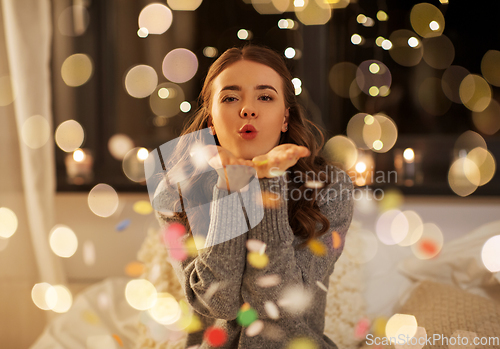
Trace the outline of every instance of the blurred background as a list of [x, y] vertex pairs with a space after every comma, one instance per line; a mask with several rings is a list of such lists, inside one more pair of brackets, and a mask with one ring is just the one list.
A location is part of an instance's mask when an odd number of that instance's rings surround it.
[[[136, 256], [149, 232], [159, 228], [148, 200], [144, 164], [149, 152], [177, 136], [199, 106], [198, 95], [209, 67], [225, 49], [250, 43], [265, 45], [283, 54], [292, 73], [297, 97], [307, 110], [307, 117], [324, 130], [324, 155], [349, 172], [356, 185], [353, 228], [381, 249], [358, 265], [379, 259], [390, 249], [397, 257], [384, 265], [396, 273], [395, 264], [403, 258], [435, 259], [448, 243], [500, 218], [500, 177], [495, 168], [500, 152], [500, 33], [496, 25], [500, 4], [496, 2], [365, 0], [190, 0], [147, 1], [143, 0], [1, 0], [0, 53], [0, 260], [0, 346], [7, 348], [28, 348], [57, 317], [75, 308], [73, 301], [82, 290], [112, 278], [127, 280], [144, 275], [145, 263]], [[393, 306], [389, 299], [381, 309], [370, 308], [392, 280], [365, 280], [366, 314], [391, 316]], [[479, 267], [498, 273], [498, 257], [488, 264], [488, 255], [475, 256]], [[401, 277], [392, 297], [396, 299], [406, 285]], [[486, 246], [500, 256], [498, 238]], [[123, 334], [114, 343], [135, 341]], [[49, 305], [47, 291], [57, 295]], [[489, 230], [490, 237], [498, 236], [500, 231]], [[377, 270], [376, 262], [366, 269]]]

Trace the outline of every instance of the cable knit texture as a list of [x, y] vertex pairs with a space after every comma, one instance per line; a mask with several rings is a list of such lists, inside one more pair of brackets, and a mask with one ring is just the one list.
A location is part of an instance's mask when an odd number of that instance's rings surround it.
[[[335, 167], [331, 167], [336, 181], [323, 188], [317, 200], [320, 211], [330, 220], [330, 230], [318, 239], [326, 248], [326, 255], [320, 256], [312, 253], [310, 248], [295, 250], [295, 247], [304, 240], [295, 236], [290, 226], [287, 208], [287, 174], [273, 178], [254, 179], [244, 191], [233, 193], [217, 188], [214, 181], [206, 181], [213, 189], [213, 199], [210, 203], [210, 222], [205, 244], [196, 257], [189, 257], [181, 262], [167, 257], [168, 252], [157, 235], [151, 231], [138, 257], [146, 264], [145, 276], [153, 282], [159, 292], [169, 292], [178, 300], [185, 299], [200, 318], [204, 328], [200, 331], [191, 333], [175, 342], [170, 340], [160, 344], [148, 340], [146, 327], [141, 325], [142, 335], [138, 345], [145, 348], [181, 348], [199, 345], [199, 349], [212, 348], [203, 338], [204, 329], [209, 326], [221, 327], [227, 334], [227, 341], [219, 348], [285, 348], [294, 338], [305, 337], [315, 342], [318, 348], [338, 348], [336, 344], [325, 333], [325, 308], [327, 304], [327, 293], [324, 289], [330, 286], [334, 266], [342, 252], [347, 231], [351, 222], [353, 210], [352, 184], [348, 176]], [[245, 302], [258, 312], [258, 319], [264, 323], [263, 331], [256, 335], [247, 335], [247, 327], [242, 327], [236, 320], [239, 309]], [[265, 254], [270, 258], [267, 266], [261, 269], [253, 266], [247, 261], [247, 239], [258, 239], [266, 244]], [[290, 290], [303, 295], [309, 301], [304, 309], [285, 302]], [[263, 276], [276, 275], [281, 282], [271, 287], [261, 287], [259, 281]], [[278, 199], [271, 204], [257, 195], [259, 190], [263, 193], [270, 192], [276, 194]], [[156, 212], [160, 225], [164, 227], [173, 222], [173, 218]], [[334, 249], [332, 237], [333, 230], [341, 236], [341, 244]], [[159, 278], [151, 280], [152, 268], [160, 269]], [[250, 227], [248, 231], [245, 216], [239, 216], [244, 206]], [[278, 310], [279, 316], [269, 311], [270, 307]], [[210, 288], [210, 297], [204, 297]], [[318, 222], [317, 229], [322, 226]]]

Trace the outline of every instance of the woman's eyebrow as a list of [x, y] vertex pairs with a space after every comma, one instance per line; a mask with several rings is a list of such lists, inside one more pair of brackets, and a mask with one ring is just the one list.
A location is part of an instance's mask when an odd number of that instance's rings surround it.
[[[220, 92], [222, 92], [226, 90], [241, 91], [241, 87], [237, 85], [230, 85], [223, 87]], [[278, 94], [277, 90], [272, 86], [270, 85], [258, 85], [254, 88], [257, 90], [260, 90], [269, 89], [273, 90]]]

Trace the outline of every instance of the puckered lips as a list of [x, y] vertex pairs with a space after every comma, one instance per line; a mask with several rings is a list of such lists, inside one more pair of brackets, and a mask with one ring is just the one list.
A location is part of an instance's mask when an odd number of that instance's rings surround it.
[[239, 135], [244, 139], [249, 140], [254, 139], [257, 135], [258, 132], [253, 125], [249, 124], [245, 124], [239, 131]]

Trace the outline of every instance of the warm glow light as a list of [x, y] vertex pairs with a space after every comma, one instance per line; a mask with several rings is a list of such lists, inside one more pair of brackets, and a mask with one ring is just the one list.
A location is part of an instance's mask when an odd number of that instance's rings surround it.
[[77, 162], [82, 162], [85, 158], [86, 157], [84, 152], [80, 149], [78, 149], [73, 152], [73, 159]]
[[383, 144], [382, 141], [378, 140], [377, 140], [373, 142], [373, 149], [376, 150], [380, 150], [383, 148]]
[[0, 207], [0, 239], [6, 239], [11, 237], [16, 231], [18, 227], [18, 220], [16, 215], [13, 211], [8, 208], [4, 207]]
[[369, 71], [374, 74], [378, 73], [380, 70], [380, 66], [376, 63], [371, 63], [369, 67]]
[[117, 210], [119, 202], [118, 195], [114, 189], [110, 186], [106, 184], [100, 184], [96, 185], [89, 193], [88, 198], [88, 204], [91, 211], [98, 216], [103, 217], [109, 217]]
[[143, 161], [144, 161], [148, 158], [149, 154], [148, 150], [145, 148], [140, 148], [137, 152], [137, 159]]
[[183, 83], [188, 81], [193, 78], [197, 71], [199, 63], [197, 58], [195, 54], [191, 51], [187, 49], [183, 48], [178, 48], [169, 52], [164, 58], [162, 65], [162, 71], [164, 76], [169, 80], [175, 83]]
[[403, 155], [403, 156], [407, 161], [412, 162], [413, 162], [414, 158], [414, 152], [412, 148], [408, 148], [404, 150]]
[[364, 123], [368, 125], [369, 125], [373, 124], [374, 120], [375, 120], [373, 116], [369, 114], [367, 114], [364, 118]]
[[81, 125], [77, 121], [73, 120], [67, 120], [60, 124], [57, 128], [55, 134], [55, 139], [56, 143], [63, 151], [68, 152], [72, 152], [81, 146], [84, 140], [84, 131]]
[[384, 37], [380, 36], [378, 36], [375, 41], [376, 45], [380, 47], [381, 47], [383, 42], [385, 39]]
[[137, 35], [141, 38], [146, 38], [149, 34], [149, 32], [147, 28], [140, 28], [139, 30], [138, 28]]
[[158, 3], [154, 3], [148, 5], [144, 7], [140, 13], [138, 18], [138, 22], [139, 28], [146, 28], [149, 34], [162, 34], [168, 30], [171, 26], [173, 17], [172, 12], [166, 5]]
[[363, 14], [359, 14], [357, 17], [357, 22], [361, 24], [365, 23], [367, 21], [367, 17]]
[[369, 93], [371, 97], [372, 96], [374, 97], [378, 95], [379, 95], [379, 88], [375, 86], [371, 86], [369, 89]]
[[152, 308], [155, 304], [157, 300], [157, 292], [155, 287], [152, 283], [147, 280], [143, 279], [135, 279], [137, 280], [132, 280], [127, 283], [125, 291], [125, 296], [127, 301], [129, 305], [135, 309], [140, 310], [146, 310]]
[[71, 87], [75, 87], [80, 86], [86, 83], [91, 77], [93, 73], [93, 65], [91, 60], [89, 56], [85, 54], [74, 54], [66, 58], [61, 68], [61, 74], [62, 78], [67, 85]]
[[388, 20], [388, 16], [387, 13], [381, 10], [379, 10], [376, 15], [378, 20], [381, 21], [386, 21]]
[[108, 144], [108, 149], [113, 157], [118, 160], [122, 160], [127, 153], [134, 147], [134, 142], [127, 135], [123, 134], [115, 134], [109, 139]]
[[361, 36], [358, 34], [353, 34], [351, 37], [351, 42], [355, 45], [359, 45], [362, 41], [363, 40]]
[[25, 120], [21, 129], [21, 138], [24, 143], [29, 147], [33, 149], [38, 149], [47, 144], [51, 134], [50, 130], [50, 126], [46, 118], [41, 115], [34, 115]]
[[288, 47], [285, 51], [284, 53], [287, 58], [290, 59], [294, 58], [296, 53], [295, 49], [291, 47]]
[[131, 96], [135, 98], [144, 98], [150, 95], [155, 90], [158, 83], [158, 76], [155, 70], [151, 66], [145, 65], [138, 65], [131, 68], [126, 74], [124, 82], [127, 93]]
[[356, 164], [355, 168], [358, 173], [362, 173], [366, 171], [366, 164], [363, 162], [361, 161]]
[[381, 45], [384, 50], [390, 50], [392, 47], [393, 46], [391, 41], [386, 39], [384, 41], [383, 39], [382, 45]]
[[300, 8], [305, 6], [305, 1], [303, 0], [294, 0], [294, 7], [296, 7]]
[[417, 321], [415, 316], [406, 314], [394, 314], [388, 321], [386, 325], [385, 332], [387, 338], [399, 338], [400, 334], [404, 338], [410, 338], [414, 336], [417, 331]]
[[204, 48], [203, 53], [206, 57], [212, 58], [216, 56], [218, 54], [218, 50], [214, 47], [208, 46]]
[[293, 77], [292, 82], [295, 88], [298, 88], [302, 86], [302, 81], [298, 78], [294, 78]]
[[419, 42], [419, 40], [415, 37], [410, 37], [408, 40], [408, 45], [413, 48], [418, 46]]
[[78, 240], [74, 232], [69, 227], [62, 225], [57, 225], [51, 230], [49, 238], [50, 246], [53, 252], [57, 255], [64, 258], [68, 258], [72, 256], [76, 252], [78, 245]]
[[439, 29], [440, 27], [438, 22], [436, 21], [431, 21], [429, 24], [430, 29], [434, 31], [440, 30]]
[[180, 104], [180, 110], [185, 113], [189, 112], [191, 109], [191, 104], [189, 102], [185, 101]]
[[249, 37], [249, 33], [248, 31], [244, 29], [240, 29], [237, 33], [237, 37], [241, 40], [247, 40]]
[[495, 235], [487, 240], [484, 244], [482, 248], [481, 255], [482, 261], [484, 265], [489, 271], [493, 273], [500, 272], [500, 235]]

